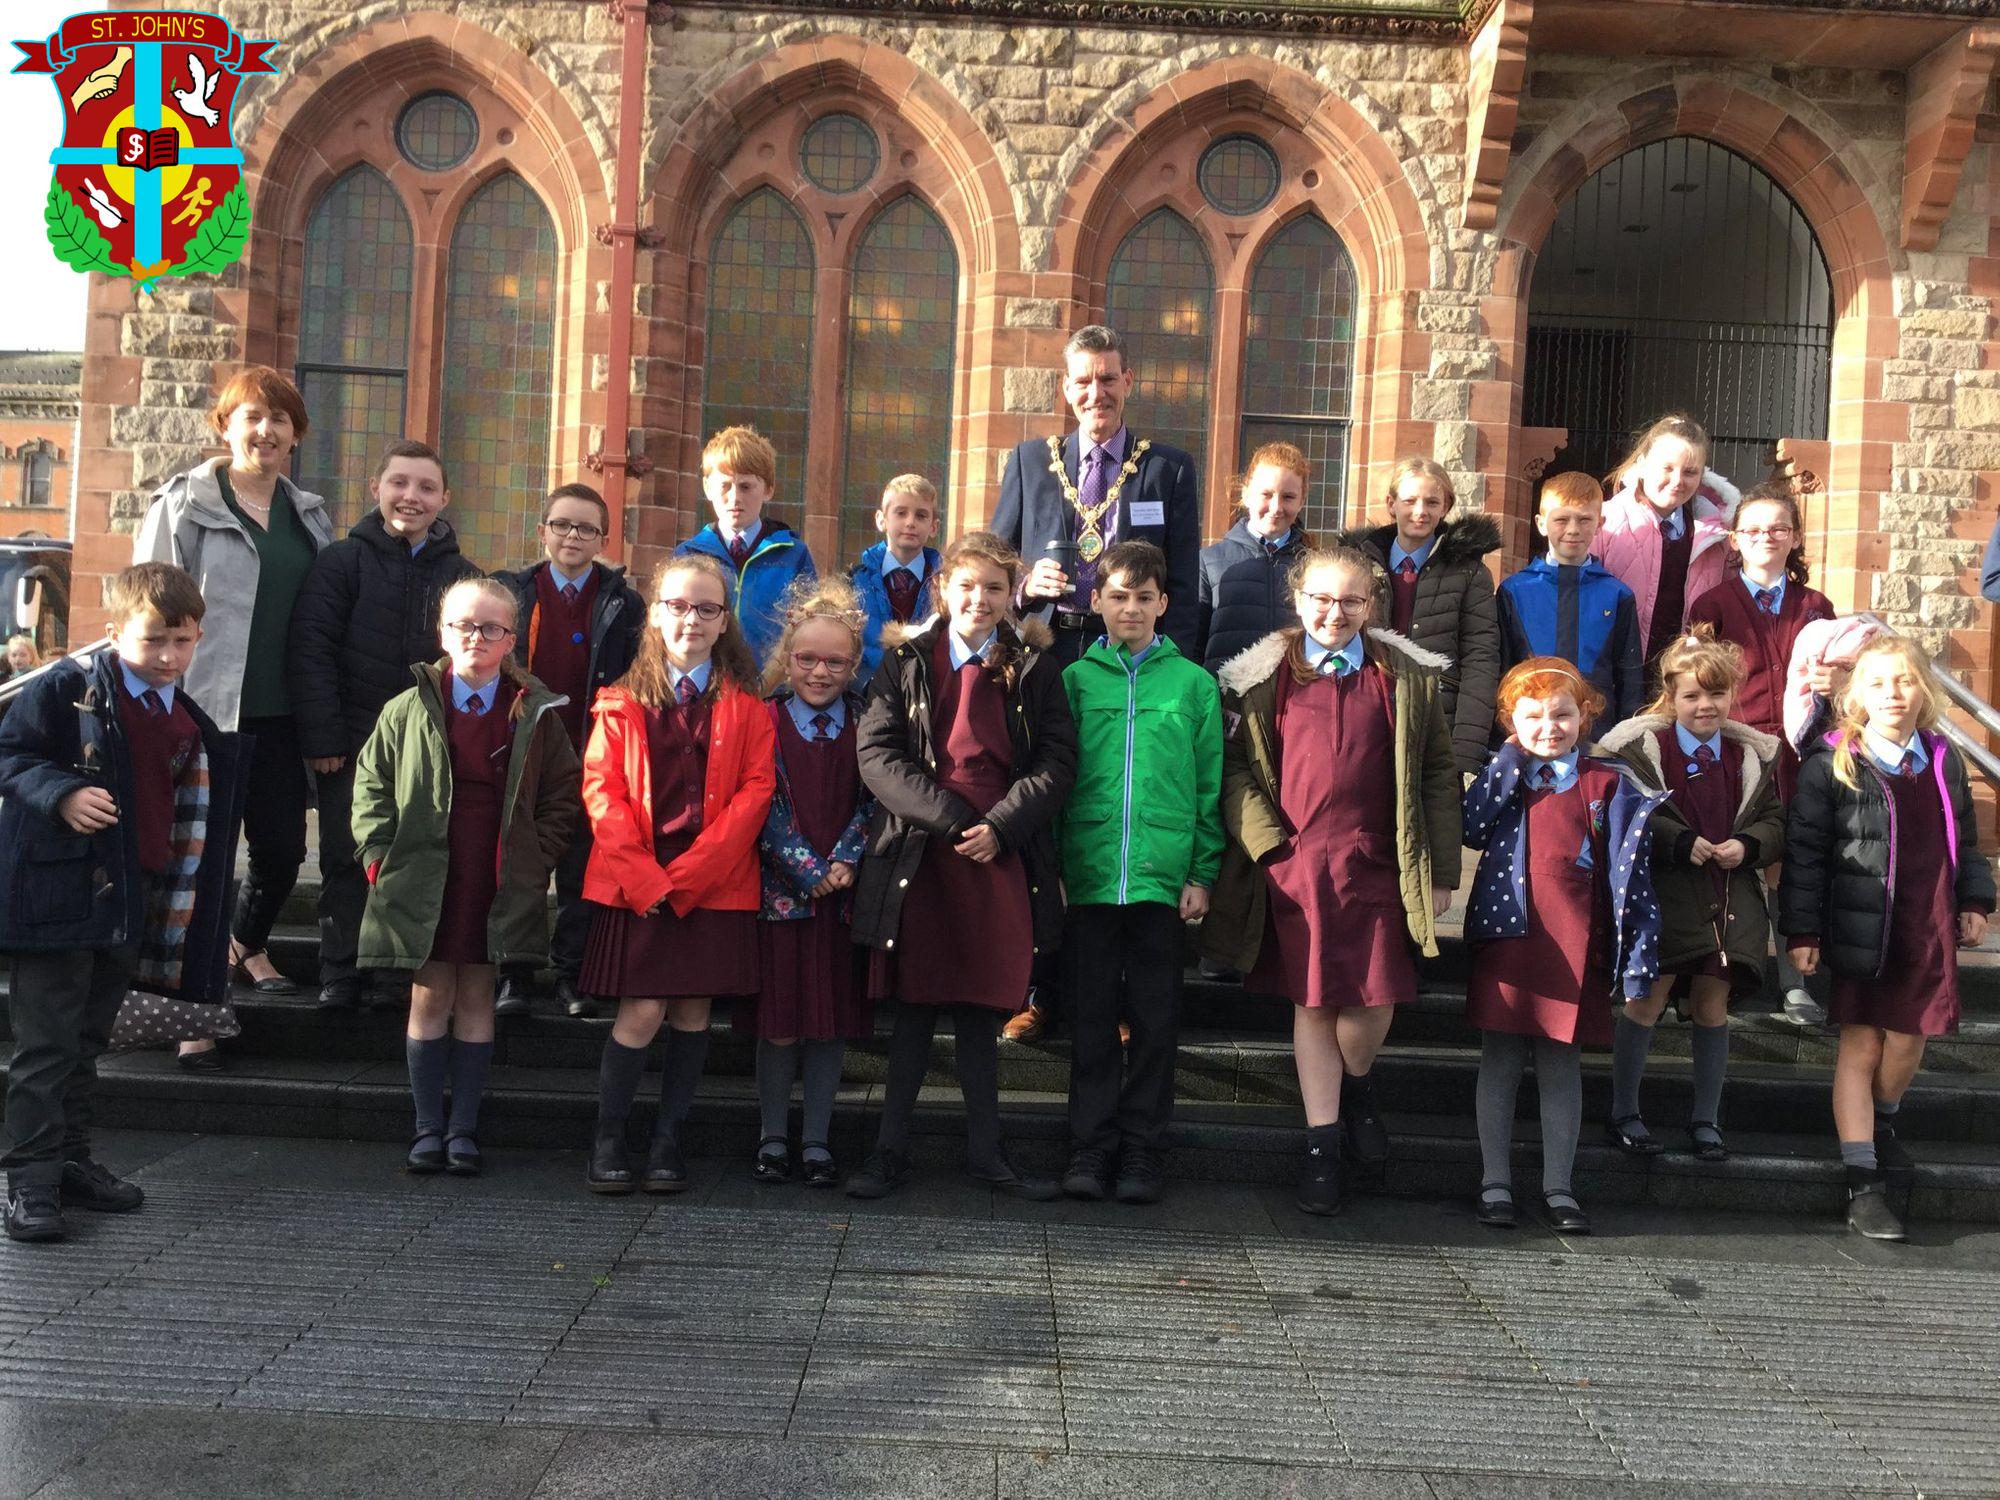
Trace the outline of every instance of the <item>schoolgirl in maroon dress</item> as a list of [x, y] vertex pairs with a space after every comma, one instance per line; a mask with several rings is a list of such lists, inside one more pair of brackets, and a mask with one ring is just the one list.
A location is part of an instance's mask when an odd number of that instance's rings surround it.
[[1584, 754], [1581, 733], [1603, 708], [1602, 697], [1567, 661], [1537, 656], [1514, 666], [1500, 684], [1499, 713], [1511, 736], [1464, 794], [1465, 843], [1481, 851], [1465, 932], [1474, 947], [1466, 1016], [1483, 1034], [1476, 1112], [1484, 1170], [1477, 1215], [1492, 1227], [1512, 1227], [1516, 1222], [1511, 1173], [1511, 1128], [1521, 1077], [1532, 1055], [1540, 1095], [1544, 1206], [1558, 1231], [1588, 1234], [1591, 1226], [1573, 1191], [1572, 1175], [1581, 1122], [1580, 1048], [1611, 1043], [1615, 999], [1646, 997], [1657, 978], [1659, 914], [1650, 879], [1648, 823], [1665, 793], [1648, 794], [1618, 764]]
[[737, 1025], [757, 1038], [756, 1067], [762, 1126], [752, 1172], [760, 1182], [782, 1182], [792, 1175], [787, 1126], [793, 1082], [803, 1072], [802, 1174], [807, 1186], [832, 1186], [839, 1178], [828, 1141], [847, 1039], [870, 1036], [874, 1019], [865, 984], [865, 951], [853, 945], [850, 924], [851, 893], [875, 803], [861, 783], [857, 754], [861, 701], [848, 691], [862, 659], [864, 618], [855, 589], [842, 577], [805, 582], [786, 603], [783, 630], [764, 674], [775, 737], [777, 786], [760, 840], [762, 895], [759, 917], [760, 985], [754, 1004], [737, 1008]]
[[860, 775], [878, 802], [854, 896], [854, 939], [878, 950], [871, 965], [871, 989], [899, 1002], [877, 1148], [847, 1186], [853, 1197], [881, 1197], [908, 1177], [910, 1124], [940, 1010], [953, 1016], [956, 1066], [967, 1114], [967, 1169], [976, 1180], [1017, 1196], [1054, 1198], [1054, 1183], [1020, 1178], [1007, 1163], [998, 1135], [997, 1026], [1020, 1007], [1036, 952], [1060, 940], [1062, 905], [1051, 826], [1075, 777], [1076, 732], [1045, 630], [1033, 621], [1016, 627], [1008, 615], [1020, 574], [1020, 556], [991, 532], [970, 532], [949, 547], [935, 576], [941, 614], [913, 629], [884, 628], [884, 656], [871, 683], [859, 745]]
[[452, 586], [440, 606], [444, 663], [416, 668], [417, 685], [389, 703], [357, 759], [351, 824], [369, 890], [360, 931], [359, 959], [368, 969], [414, 969], [405, 1046], [416, 1120], [406, 1170], [475, 1176], [482, 1168], [476, 1128], [493, 1052], [496, 965], [537, 965], [547, 958], [546, 879], [568, 841], [578, 810], [578, 763], [556, 710], [563, 700], [509, 661], [518, 607], [511, 592], [493, 580], [473, 579]]
[[[586, 1184], [598, 1193], [679, 1192], [689, 1184], [679, 1135], [706, 1060], [712, 997], [755, 994], [758, 987], [759, 836], [773, 795], [775, 740], [770, 716], [759, 697], [756, 664], [730, 606], [731, 580], [714, 558], [690, 554], [670, 559], [657, 579], [639, 657], [621, 682], [600, 692], [584, 762], [583, 797], [594, 835], [582, 894], [598, 904], [577, 984], [584, 992], [619, 997], [618, 1013], [601, 1060], [599, 1110]], [[659, 1104], [645, 1169], [636, 1175], [626, 1154], [626, 1129], [650, 1046], [664, 1023], [669, 1026]]]
[[1780, 889], [1781, 924], [1793, 961], [1808, 976], [1824, 964], [1833, 972], [1831, 1014], [1839, 1029], [1832, 1104], [1848, 1181], [1850, 1227], [1869, 1238], [1899, 1240], [1905, 1230], [1886, 1190], [1908, 1184], [1916, 1166], [1896, 1134], [1895, 1118], [1931, 1037], [1956, 1032], [1960, 1010], [1956, 949], [1980, 943], [1995, 901], [1991, 867], [1980, 850], [1966, 769], [1956, 752], [1937, 731], [1943, 700], [1921, 648], [1908, 638], [1884, 633], [1860, 650], [1840, 703], [1840, 726], [1808, 752], [1788, 816], [1787, 857]]

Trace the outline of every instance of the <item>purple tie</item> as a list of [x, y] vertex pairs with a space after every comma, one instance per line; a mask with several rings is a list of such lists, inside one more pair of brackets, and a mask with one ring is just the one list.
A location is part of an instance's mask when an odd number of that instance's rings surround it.
[[1712, 747], [1705, 743], [1698, 744], [1693, 754], [1698, 765], [1705, 770], [1713, 765], [1716, 760], [1716, 755]]
[[159, 717], [166, 715], [167, 711], [164, 702], [157, 691], [148, 688], [140, 697], [140, 703], [149, 716]]
[[566, 603], [574, 603], [580, 586], [572, 582], [564, 582], [561, 586], [561, 592]]
[[1417, 566], [1412, 558], [1406, 556], [1399, 565], [1397, 571], [1398, 577], [1406, 584], [1414, 580], [1418, 571]]
[[1755, 600], [1759, 609], [1768, 615], [1775, 616], [1779, 613], [1780, 591], [1775, 587], [1757, 589], [1754, 594]]
[[1539, 770], [1537, 776], [1538, 783], [1542, 789], [1546, 790], [1554, 786], [1558, 778], [1558, 773], [1552, 765], [1544, 765]]
[[911, 618], [919, 587], [918, 579], [906, 568], [899, 567], [889, 572], [885, 579], [885, 587], [889, 600], [893, 618], [899, 622], [908, 622]]
[[1898, 768], [1898, 775], [1908, 779], [1914, 779], [1921, 773], [1915, 757], [1906, 753]]
[[740, 571], [749, 554], [750, 548], [746, 537], [740, 535], [728, 542], [728, 552], [735, 567]]
[[676, 686], [676, 697], [680, 706], [685, 709], [694, 703], [700, 691], [691, 676], [683, 676]]
[[811, 719], [815, 732], [814, 738], [817, 742], [832, 738], [831, 733], [832, 716], [825, 711], [815, 712]]
[[486, 708], [485, 702], [480, 694], [476, 692], [468, 696], [465, 706], [467, 712], [475, 716], [482, 716]]
[[[1082, 509], [1086, 515], [1104, 502], [1109, 485], [1111, 457], [1101, 446], [1093, 446], [1085, 456], [1083, 477], [1079, 497]], [[1087, 609], [1094, 584], [1096, 564], [1092, 562], [1079, 562], [1073, 592], [1077, 609]], [[1098, 533], [1108, 542], [1113, 518], [1108, 514], [1099, 518]]]

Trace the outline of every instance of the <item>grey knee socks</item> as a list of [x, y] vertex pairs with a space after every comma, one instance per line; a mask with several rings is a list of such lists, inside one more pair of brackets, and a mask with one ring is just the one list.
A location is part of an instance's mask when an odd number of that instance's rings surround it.
[[450, 1042], [448, 1037], [423, 1040], [406, 1037], [406, 1059], [414, 1108], [414, 1131], [416, 1135], [442, 1135], [445, 1127], [444, 1092]]
[[647, 1049], [643, 1047], [628, 1047], [607, 1036], [600, 1064], [600, 1096], [597, 1126], [600, 1134], [611, 1131], [623, 1132], [645, 1067]]
[[791, 1092], [797, 1075], [800, 1057], [800, 1044], [796, 1042], [781, 1045], [761, 1038], [756, 1046], [756, 1072], [760, 1109], [760, 1129], [762, 1137], [787, 1139]]
[[1727, 1065], [1729, 1045], [1729, 1028], [1726, 1022], [1714, 1027], [1696, 1024], [1692, 1029], [1691, 1049], [1692, 1053], [1693, 1099], [1690, 1122], [1720, 1126], [1719, 1112]]
[[803, 1152], [808, 1161], [827, 1154], [831, 1117], [843, 1070], [845, 1043], [839, 1039], [803, 1042], [804, 1104], [802, 1126]]
[[669, 1030], [662, 1072], [661, 1098], [654, 1133], [675, 1139], [691, 1107], [696, 1087], [705, 1065], [710, 1039], [709, 1031], [706, 1027], [697, 1031]]
[[452, 1047], [450, 1070], [450, 1112], [448, 1133], [452, 1136], [476, 1136], [481, 1103], [487, 1086], [495, 1044], [491, 1041], [477, 1043], [455, 1040]]
[[1545, 1198], [1567, 1199], [1573, 1204], [1571, 1180], [1581, 1125], [1580, 1047], [1539, 1037], [1534, 1042], [1536, 1080], [1540, 1100], [1543, 1146], [1543, 1190]]
[[1622, 1127], [1635, 1137], [1644, 1138], [1649, 1134], [1640, 1120], [1639, 1090], [1654, 1035], [1654, 1027], [1641, 1025], [1621, 1014], [1616, 1021], [1614, 1034], [1611, 1118], [1615, 1122], [1626, 1122]]
[[1531, 1046], [1528, 1037], [1490, 1030], [1483, 1033], [1482, 1050], [1476, 1086], [1476, 1119], [1481, 1151], [1483, 1184], [1506, 1184], [1511, 1182], [1512, 1123], [1519, 1086]]

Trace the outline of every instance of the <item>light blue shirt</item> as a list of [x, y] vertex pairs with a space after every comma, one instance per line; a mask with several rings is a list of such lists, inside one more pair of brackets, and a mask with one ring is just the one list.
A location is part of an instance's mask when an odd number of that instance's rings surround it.
[[1919, 733], [1913, 733], [1907, 745], [1899, 746], [1873, 729], [1863, 727], [1863, 749], [1880, 769], [1888, 774], [1898, 774], [1906, 759], [1919, 774], [1927, 768], [1930, 757]]
[[1685, 532], [1687, 524], [1687, 511], [1684, 505], [1660, 519], [1660, 529], [1663, 539], [1669, 541], [1678, 541]]
[[1782, 576], [1772, 585], [1762, 585], [1757, 582], [1745, 571], [1740, 571], [1739, 576], [1744, 586], [1752, 596], [1753, 607], [1762, 608], [1757, 602], [1755, 596], [1759, 591], [1768, 587], [1776, 591], [1774, 610], [1782, 610], [1787, 580]]
[[966, 644], [955, 631], [948, 629], [947, 634], [951, 665], [954, 671], [961, 669], [970, 661], [976, 658], [982, 662], [990, 659], [990, 653], [997, 633], [990, 633], [985, 640], [976, 650]]
[[670, 687], [677, 693], [680, 682], [685, 678], [693, 681], [698, 693], [706, 692], [709, 684], [712, 668], [712, 661], [705, 661], [685, 672], [669, 664]]
[[1291, 538], [1294, 531], [1294, 527], [1287, 527], [1285, 531], [1275, 537], [1267, 538], [1259, 536], [1253, 531], [1251, 535], [1263, 546], [1269, 549], [1279, 549], [1285, 546]]
[[908, 572], [920, 586], [927, 576], [927, 566], [928, 560], [924, 552], [920, 549], [918, 555], [910, 563], [902, 563], [895, 561], [892, 554], [888, 555], [883, 574], [885, 580], [891, 575], [899, 571]]
[[1685, 728], [1677, 723], [1675, 727], [1677, 740], [1683, 756], [1691, 761], [1698, 747], [1706, 745], [1715, 756], [1719, 764], [1721, 758], [1723, 737], [1720, 731], [1706, 739], [1697, 738]]
[[1436, 544], [1437, 539], [1434, 535], [1414, 552], [1406, 551], [1398, 541], [1392, 541], [1389, 553], [1389, 568], [1392, 573], [1399, 571], [1403, 560], [1408, 558], [1420, 572]]
[[786, 701], [791, 717], [801, 736], [809, 741], [818, 737], [818, 730], [812, 721], [815, 715], [824, 713], [831, 719], [826, 733], [829, 738], [836, 737], [843, 731], [846, 717], [845, 702], [839, 697], [823, 708], [816, 708], [794, 693]]
[[1531, 789], [1542, 789], [1541, 771], [1544, 766], [1552, 768], [1557, 772], [1555, 781], [1549, 789], [1556, 792], [1566, 791], [1577, 782], [1580, 752], [1574, 749], [1564, 755], [1550, 759], [1529, 756], [1524, 776]]
[[717, 526], [718, 533], [727, 546], [740, 538], [748, 550], [754, 551], [755, 545], [764, 528], [761, 517], [736, 536], [731, 536], [718, 521]]
[[138, 676], [121, 660], [120, 667], [126, 689], [135, 700], [142, 698], [145, 693], [152, 692], [158, 694], [166, 712], [172, 711], [176, 689], [174, 685], [156, 687]]
[[476, 693], [480, 696], [482, 705], [478, 713], [482, 715], [494, 706], [497, 693], [498, 675], [482, 684], [468, 684], [453, 672], [450, 676], [454, 708], [460, 712], [465, 712], [470, 698]]
[[[1308, 665], [1321, 675], [1347, 676], [1358, 670], [1362, 662], [1363, 652], [1358, 634], [1337, 652], [1308, 636], [1305, 639], [1304, 655]], [[1333, 662], [1331, 669], [1326, 664], [1330, 657]]]
[[1143, 660], [1148, 656], [1158, 643], [1157, 634], [1148, 640], [1146, 644], [1135, 652], [1126, 647], [1121, 643], [1113, 643], [1107, 634], [1099, 637], [1097, 644], [1114, 652], [1125, 666], [1129, 673], [1135, 674]]
[[588, 564], [578, 574], [573, 577], [563, 572], [561, 568], [551, 562], [548, 567], [558, 590], [563, 591], [567, 590], [580, 591], [590, 576], [591, 568]]

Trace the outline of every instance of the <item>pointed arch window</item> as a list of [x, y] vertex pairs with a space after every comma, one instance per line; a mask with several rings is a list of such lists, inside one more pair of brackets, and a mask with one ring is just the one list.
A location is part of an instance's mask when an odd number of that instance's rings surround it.
[[1161, 208], [1139, 223], [1118, 246], [1107, 277], [1107, 318], [1126, 341], [1139, 381], [1132, 401], [1132, 425], [1144, 435], [1187, 450], [1200, 473], [1208, 450], [1214, 271], [1194, 229], [1175, 211]]

